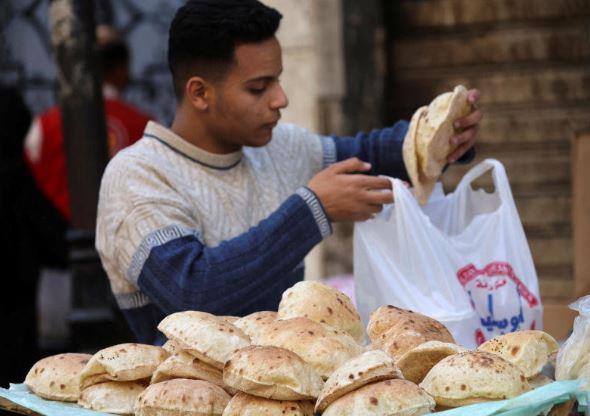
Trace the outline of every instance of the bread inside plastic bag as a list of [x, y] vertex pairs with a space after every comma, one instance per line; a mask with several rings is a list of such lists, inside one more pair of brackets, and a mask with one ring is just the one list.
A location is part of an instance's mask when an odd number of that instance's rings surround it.
[[573, 332], [560, 349], [557, 357], [556, 376], [556, 380], [582, 379], [585, 383], [580, 387], [585, 390], [590, 391], [590, 295], [578, 299], [570, 305], [570, 308], [579, 312], [579, 316], [575, 318]]

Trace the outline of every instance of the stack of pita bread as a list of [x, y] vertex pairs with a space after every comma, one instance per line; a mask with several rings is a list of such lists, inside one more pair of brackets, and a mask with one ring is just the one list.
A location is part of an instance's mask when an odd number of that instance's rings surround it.
[[75, 402], [86, 408], [120, 415], [157, 416], [238, 416], [386, 415], [390, 416], [423, 415], [436, 410], [514, 397], [551, 380], [542, 375], [541, 370], [555, 355], [558, 345], [552, 337], [541, 331], [521, 331], [496, 337], [472, 352], [458, 345], [444, 325], [428, 316], [388, 305], [379, 308], [372, 313], [366, 332], [371, 344], [363, 345], [365, 333], [357, 311], [347, 296], [319, 282], [300, 282], [285, 292], [277, 311], [262, 311], [243, 317], [216, 316], [205, 312], [187, 311], [169, 315], [157, 327], [168, 339], [163, 347], [135, 344], [122, 344], [104, 349], [91, 356], [83, 354], [63, 354], [43, 359], [33, 366], [25, 381], [32, 392], [46, 399]]
[[136, 399], [149, 383], [150, 378], [157, 367], [167, 358], [168, 354], [162, 347], [140, 344], [120, 344], [99, 351], [93, 355], [80, 374], [80, 387], [81, 393], [78, 403], [83, 407], [94, 410], [118, 414], [133, 414], [133, 410]]
[[460, 146], [451, 144], [450, 140], [457, 133], [452, 125], [455, 121], [468, 115], [472, 110], [471, 104], [467, 101], [468, 93], [465, 87], [458, 85], [453, 91], [442, 94], [437, 97], [427, 106], [419, 108], [412, 117], [403, 145], [403, 157], [406, 168], [414, 188], [415, 195], [420, 204], [425, 204], [428, 200], [438, 179], [447, 163], [448, 157]]
[[116, 414], [133, 414], [136, 399], [149, 383], [151, 375], [169, 354], [163, 349], [155, 346], [129, 343], [117, 345], [101, 350], [92, 356], [87, 354], [62, 354], [42, 359], [33, 366], [25, 379], [25, 383], [31, 391], [41, 397], [57, 401], [77, 402], [80, 406], [94, 410]]
[[523, 373], [532, 388], [540, 387], [553, 381], [543, 374], [542, 370], [548, 362], [552, 362], [559, 349], [559, 346], [555, 339], [545, 332], [537, 330], [529, 330], [510, 333], [490, 340], [479, 346], [478, 350], [492, 353], [500, 355], [501, 357], [517, 366]]
[[31, 368], [26, 377], [24, 382], [30, 390], [40, 397], [51, 400], [67, 402], [77, 402], [80, 396], [80, 374], [92, 356], [87, 354], [67, 353], [44, 358], [39, 361]]

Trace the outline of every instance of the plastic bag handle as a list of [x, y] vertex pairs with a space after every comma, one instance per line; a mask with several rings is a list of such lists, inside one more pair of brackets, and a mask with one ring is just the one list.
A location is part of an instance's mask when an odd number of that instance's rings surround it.
[[505, 169], [502, 163], [495, 159], [486, 159], [466, 173], [457, 186], [457, 190], [462, 189], [471, 185], [471, 183], [492, 169], [492, 174], [494, 186], [503, 201], [509, 201], [513, 200], [509, 182]]

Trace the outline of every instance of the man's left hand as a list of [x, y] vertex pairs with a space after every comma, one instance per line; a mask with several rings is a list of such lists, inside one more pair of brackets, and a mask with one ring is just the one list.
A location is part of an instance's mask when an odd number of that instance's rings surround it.
[[480, 122], [483, 116], [481, 110], [477, 108], [477, 102], [480, 97], [480, 92], [476, 89], [468, 90], [468, 100], [472, 107], [472, 112], [466, 116], [456, 121], [454, 127], [457, 132], [450, 140], [453, 146], [460, 145], [448, 158], [448, 163], [453, 163], [462, 157], [475, 143]]

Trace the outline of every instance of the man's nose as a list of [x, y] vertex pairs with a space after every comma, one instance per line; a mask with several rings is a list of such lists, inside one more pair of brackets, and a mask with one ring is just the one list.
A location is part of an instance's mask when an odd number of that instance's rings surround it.
[[277, 85], [276, 93], [271, 102], [271, 107], [273, 110], [278, 109], [282, 109], [287, 107], [289, 103], [288, 98], [285, 92], [281, 86]]

